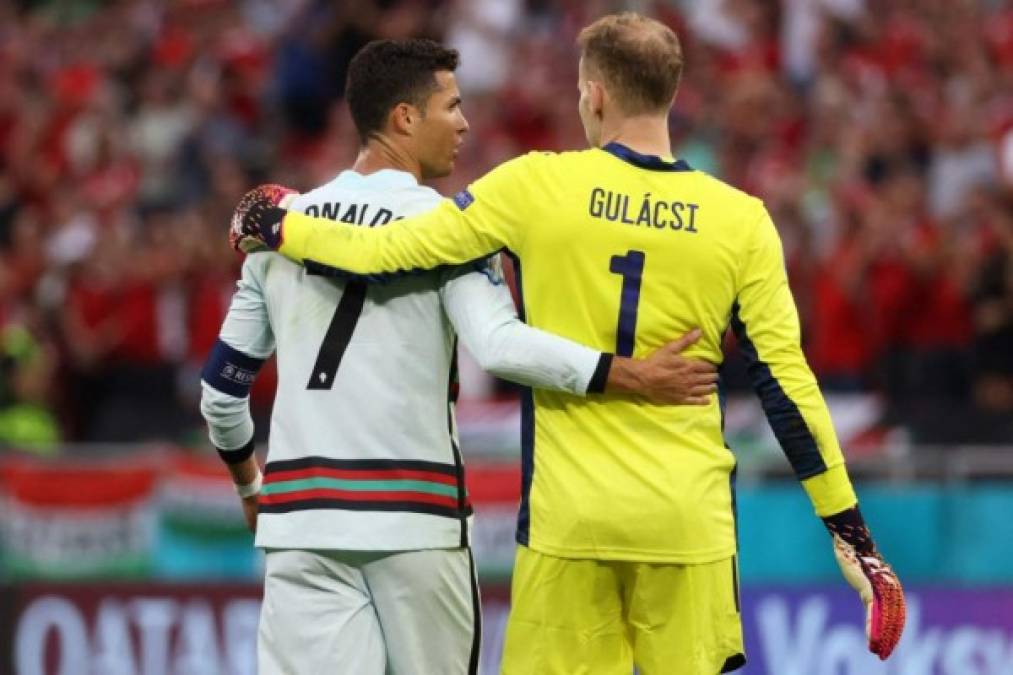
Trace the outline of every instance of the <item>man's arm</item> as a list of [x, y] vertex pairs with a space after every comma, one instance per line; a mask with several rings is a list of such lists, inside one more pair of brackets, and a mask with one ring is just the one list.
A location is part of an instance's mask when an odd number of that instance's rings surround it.
[[282, 193], [277, 186], [264, 186], [248, 193], [236, 209], [230, 237], [234, 246], [247, 248], [246, 240], [255, 239], [298, 263], [309, 261], [355, 275], [391, 274], [431, 269], [446, 264], [461, 264], [481, 259], [504, 248], [518, 251], [523, 242], [531, 201], [525, 189], [532, 182], [531, 169], [538, 160], [537, 155], [527, 155], [498, 166], [452, 199], [444, 199], [432, 210], [377, 228], [367, 228], [313, 217], [278, 207]]
[[261, 474], [254, 454], [254, 427], [249, 408], [249, 392], [258, 371], [274, 350], [274, 340], [256, 270], [261, 260], [251, 256], [244, 264], [242, 274], [219, 336], [208, 357], [201, 374], [202, 386], [201, 411], [208, 425], [210, 440], [227, 466], [243, 502], [244, 513], [251, 531], [256, 529], [256, 501], [260, 486]]
[[827, 406], [801, 349], [799, 319], [788, 283], [780, 238], [765, 209], [759, 207], [758, 222], [752, 224], [752, 241], [743, 261], [738, 296], [732, 312], [731, 325], [747, 363], [747, 372], [770, 424], [795, 473], [806, 490], [818, 515], [827, 516], [854, 506], [857, 500], [846, 471], [844, 460]]
[[879, 554], [859, 510], [828, 409], [802, 351], [797, 311], [789, 288], [780, 239], [767, 211], [759, 206], [751, 234], [752, 239], [744, 257], [737, 300], [733, 308], [731, 324], [747, 362], [747, 371], [772, 429], [814, 507], [833, 538], [835, 554], [848, 582], [857, 589], [867, 608], [867, 630], [870, 650], [885, 659], [897, 644], [904, 624], [904, 600], [899, 581]]
[[712, 364], [682, 357], [679, 352], [696, 340], [691, 336], [670, 349], [663, 348], [647, 359], [628, 359], [597, 351], [564, 338], [531, 327], [519, 320], [501, 273], [497, 257], [490, 261], [476, 264], [477, 271], [452, 270], [440, 291], [444, 307], [461, 340], [483, 369], [499, 377], [530, 386], [564, 391], [581, 396], [594, 393], [617, 392], [640, 394], [660, 403], [706, 405], [716, 389], [716, 369]]

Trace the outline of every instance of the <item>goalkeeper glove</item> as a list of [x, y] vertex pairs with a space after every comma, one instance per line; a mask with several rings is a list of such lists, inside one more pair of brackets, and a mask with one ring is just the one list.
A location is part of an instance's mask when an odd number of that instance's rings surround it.
[[890, 655], [900, 639], [905, 623], [905, 600], [900, 581], [879, 553], [857, 506], [822, 519], [832, 537], [835, 556], [846, 580], [859, 594], [866, 608], [866, 632], [869, 650], [884, 660]]
[[287, 207], [298, 193], [295, 191], [276, 184], [265, 184], [257, 187], [246, 193], [237, 206], [233, 214], [230, 226], [229, 238], [230, 244], [235, 250], [247, 253], [266, 248], [274, 251], [280, 247], [282, 240], [282, 223]]

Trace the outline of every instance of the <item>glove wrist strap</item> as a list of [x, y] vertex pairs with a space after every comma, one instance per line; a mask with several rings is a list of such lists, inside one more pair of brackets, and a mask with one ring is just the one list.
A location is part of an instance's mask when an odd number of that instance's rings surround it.
[[830, 516], [821, 518], [831, 535], [838, 535], [844, 542], [853, 547], [857, 554], [864, 556], [877, 554], [875, 545], [867, 526], [857, 505], [851, 508]]
[[263, 210], [259, 224], [261, 235], [265, 243], [272, 249], [277, 250], [281, 245], [283, 239], [282, 226], [282, 222], [287, 212], [285, 209], [274, 206], [268, 206]]

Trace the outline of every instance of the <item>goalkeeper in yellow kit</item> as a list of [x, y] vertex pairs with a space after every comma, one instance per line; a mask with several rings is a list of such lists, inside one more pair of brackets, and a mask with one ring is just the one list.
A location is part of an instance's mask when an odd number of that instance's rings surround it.
[[[231, 235], [235, 247], [268, 246], [293, 259], [368, 277], [463, 263], [505, 248], [516, 259], [524, 319], [532, 325], [625, 357], [646, 354], [664, 344], [668, 336], [702, 328], [702, 337], [688, 354], [717, 363], [722, 360], [722, 338], [730, 326], [748, 358], [751, 379], [784, 452], [828, 530], [843, 572], [865, 601], [870, 650], [886, 659], [899, 639], [905, 617], [901, 585], [877, 551], [863, 522], [826, 405], [800, 348], [797, 312], [788, 287], [779, 237], [763, 203], [671, 157], [667, 120], [683, 67], [677, 36], [662, 24], [634, 13], [603, 17], [580, 33], [579, 113], [592, 149], [578, 152], [529, 154], [501, 165], [430, 212], [380, 229], [341, 224], [282, 210], [272, 189], [249, 192], [235, 213]], [[581, 397], [541, 390], [525, 394], [522, 413], [522, 494], [517, 533], [518, 546], [503, 666], [505, 674], [629, 674], [634, 663], [643, 675], [728, 673], [744, 663], [738, 602], [733, 474], [735, 460], [722, 439], [722, 406], [666, 407], [623, 396]]]

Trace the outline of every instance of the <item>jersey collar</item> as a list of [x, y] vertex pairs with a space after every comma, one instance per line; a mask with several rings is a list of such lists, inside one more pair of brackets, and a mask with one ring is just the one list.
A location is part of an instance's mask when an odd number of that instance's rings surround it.
[[684, 160], [668, 161], [657, 156], [641, 154], [622, 144], [616, 142], [612, 142], [601, 148], [605, 151], [626, 162], [642, 168], [657, 171], [669, 171], [673, 172], [684, 171], [693, 171], [692, 167]]
[[379, 182], [388, 187], [408, 187], [420, 185], [412, 173], [400, 170], [385, 168], [369, 174], [361, 174], [351, 169], [344, 170], [339, 174], [338, 179], [350, 182]]

